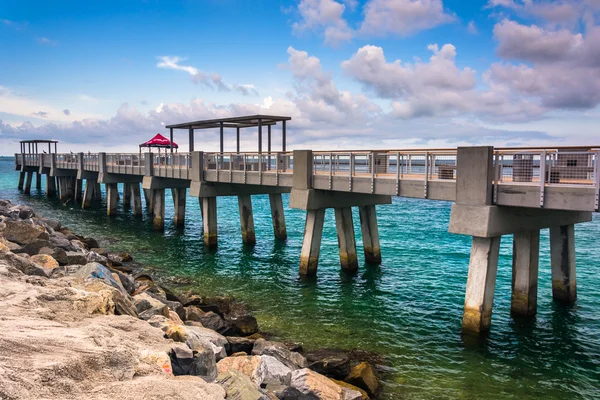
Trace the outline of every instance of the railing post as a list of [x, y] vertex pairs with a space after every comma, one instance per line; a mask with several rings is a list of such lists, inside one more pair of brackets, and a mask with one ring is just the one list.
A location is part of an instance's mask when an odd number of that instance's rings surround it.
[[424, 167], [425, 169], [424, 189], [424, 198], [427, 199], [428, 193], [428, 184], [429, 164], [429, 152], [426, 152], [425, 155]]
[[232, 153], [229, 153], [229, 183], [233, 182], [232, 181], [232, 170], [233, 166], [232, 157]]
[[293, 189], [312, 189], [313, 165], [313, 154], [311, 150], [294, 150], [293, 153], [294, 166], [293, 171]]
[[349, 191], [352, 192], [353, 186], [353, 178], [354, 166], [355, 162], [354, 155], [353, 153], [349, 153]]
[[153, 152], [149, 152], [145, 154], [144, 163], [144, 175], [147, 176], [153, 176], [154, 172], [153, 170], [154, 168]]
[[193, 151], [191, 154], [191, 169], [192, 181], [199, 182], [204, 180], [203, 170], [204, 168], [204, 156], [203, 152], [199, 151]]
[[543, 207], [544, 205], [545, 186], [546, 176], [545, 171], [546, 173], [546, 150], [541, 151], [540, 160], [540, 198], [539, 203], [540, 207]]
[[595, 184], [595, 210], [597, 211], [599, 210], [600, 194], [600, 150], [596, 151], [594, 168]]
[[107, 156], [105, 152], [100, 152], [98, 155], [98, 160], [99, 166], [98, 164], [99, 173], [107, 173], [107, 165], [106, 160], [107, 162]]
[[333, 166], [333, 156], [332, 152], [329, 152], [329, 180], [328, 184], [329, 186], [329, 190], [333, 189], [332, 188], [332, 184]]
[[78, 165], [78, 172], [79, 176], [83, 176], [84, 166], [84, 154], [85, 153], [81, 152], [79, 153], [78, 154], [78, 161], [77, 159]]
[[375, 152], [371, 152], [370, 154], [371, 160], [371, 193], [374, 193], [375, 183]]

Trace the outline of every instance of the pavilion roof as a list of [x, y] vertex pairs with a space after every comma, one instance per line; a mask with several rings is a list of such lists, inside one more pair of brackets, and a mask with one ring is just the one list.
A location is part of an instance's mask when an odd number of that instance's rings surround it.
[[266, 126], [270, 125], [274, 125], [278, 122], [291, 120], [291, 117], [283, 116], [279, 116], [256, 114], [258, 115], [254, 115], [216, 119], [194, 121], [170, 125], [167, 125], [166, 128], [173, 129], [202, 129], [219, 128], [222, 126], [225, 128], [239, 128], [256, 127], [260, 125]]

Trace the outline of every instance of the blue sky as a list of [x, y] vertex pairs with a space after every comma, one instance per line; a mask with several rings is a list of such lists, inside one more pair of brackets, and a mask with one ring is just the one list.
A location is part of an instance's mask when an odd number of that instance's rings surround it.
[[[239, 0], [177, 1], [134, 0], [121, 2], [101, 1], [0, 1], [0, 146], [2, 155], [18, 151], [18, 139], [50, 137], [61, 141], [63, 150], [87, 150], [111, 144], [114, 151], [136, 151], [136, 144], [163, 130], [164, 124], [207, 118], [255, 113], [291, 115], [291, 148], [394, 148], [472, 144], [532, 145], [596, 144], [600, 97], [600, 35], [597, 0], [532, 1], [528, 0], [445, 1], [439, 0], [345, 0], [243, 1]], [[250, 132], [245, 144], [250, 152], [255, 148]], [[203, 145], [208, 151], [217, 148], [211, 141]], [[186, 147], [186, 135], [182, 135], [181, 144]], [[212, 139], [211, 131], [200, 138]]]

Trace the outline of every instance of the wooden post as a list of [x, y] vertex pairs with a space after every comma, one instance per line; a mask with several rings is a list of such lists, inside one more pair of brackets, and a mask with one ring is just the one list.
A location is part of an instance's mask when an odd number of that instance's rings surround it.
[[208, 197], [204, 198], [201, 198], [202, 206], [203, 211], [202, 212], [204, 232], [204, 244], [210, 248], [216, 248], [218, 243], [217, 228], [217, 202], [216, 197]]
[[101, 201], [102, 199], [101, 184], [98, 182], [96, 182], [94, 188], [93, 196], [95, 201]]
[[141, 216], [142, 214], [141, 195], [140, 189], [140, 185], [137, 183], [134, 183], [130, 184], [131, 197], [133, 204], [133, 212], [134, 216]]
[[325, 209], [318, 209], [316, 210], [308, 210], [306, 220], [301, 256], [299, 274], [305, 276], [311, 276], [316, 275], [320, 250], [325, 213]]
[[270, 205], [271, 209], [271, 214], [274, 233], [275, 238], [283, 241], [287, 239], [287, 235], [285, 219], [282, 197], [282, 195], [278, 193], [274, 194], [269, 194]]
[[184, 225], [185, 221], [186, 199], [186, 188], [173, 188], [171, 190], [174, 203], [174, 209], [175, 213], [174, 218], [175, 225], [180, 227]]
[[112, 216], [116, 215], [117, 211], [118, 197], [118, 185], [115, 183], [108, 183], [105, 184], [107, 196], [107, 215]]
[[254, 245], [256, 241], [254, 224], [253, 215], [252, 204], [250, 195], [239, 195], [238, 198], [238, 202], [240, 218], [240, 223], [242, 235], [242, 240], [244, 244]]
[[164, 228], [165, 204], [165, 189], [153, 189], [153, 197], [154, 201], [153, 214], [153, 227], [155, 230], [162, 231]]
[[343, 207], [341, 208], [335, 208], [335, 216], [341, 267], [344, 271], [350, 272], [354, 272], [358, 270], [358, 262], [356, 250], [356, 246], [354, 228], [352, 216], [352, 211], [351, 207]]

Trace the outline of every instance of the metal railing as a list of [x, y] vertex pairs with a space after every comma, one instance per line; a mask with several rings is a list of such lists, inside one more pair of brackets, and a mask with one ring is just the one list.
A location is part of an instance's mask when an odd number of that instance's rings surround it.
[[145, 157], [145, 153], [106, 153], [106, 172], [111, 173], [127, 174], [140, 175], [144, 175], [145, 169], [144, 161]]
[[62, 169], [78, 169], [78, 155], [71, 153], [59, 153], [55, 155], [55, 167]]
[[83, 166], [84, 170], [91, 171], [99, 171], [99, 155], [96, 153], [92, 154], [91, 153], [87, 154], [83, 154]]
[[291, 174], [293, 169], [293, 152], [276, 152], [271, 153], [204, 153], [204, 163], [203, 170], [249, 171], [267, 173], [286, 173]]
[[182, 179], [191, 179], [192, 158], [190, 153], [166, 153], [164, 154], [152, 153], [153, 161], [154, 176]]
[[29, 166], [39, 166], [39, 154], [24, 154], [24, 165]]

